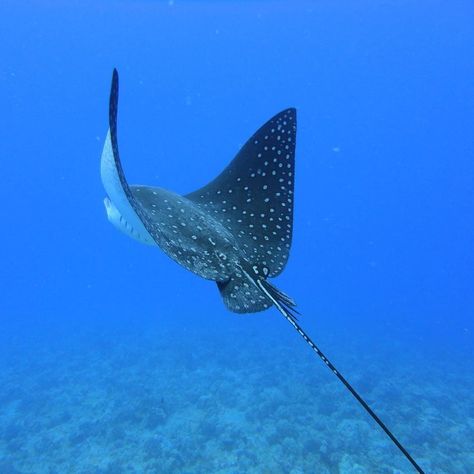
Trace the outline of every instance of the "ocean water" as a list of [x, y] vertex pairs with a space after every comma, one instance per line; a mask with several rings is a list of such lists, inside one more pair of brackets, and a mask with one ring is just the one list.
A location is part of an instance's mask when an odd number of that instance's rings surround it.
[[168, 1], [129, 1], [3, 0], [0, 5], [0, 215], [1, 219], [0, 316], [0, 474], [240, 473], [271, 474], [398, 474], [415, 472], [409, 462], [275, 309], [241, 316], [227, 311], [214, 284], [184, 270], [157, 249], [142, 245], [118, 232], [106, 219], [98, 164], [108, 125], [108, 95], [113, 67], [120, 72], [119, 143], [125, 172], [130, 183], [150, 184], [186, 193], [203, 186], [219, 173], [260, 125], [287, 106], [298, 109], [294, 230], [291, 256], [284, 273], [273, 282], [297, 300], [301, 325], [400, 440], [426, 473], [474, 473], [474, 80], [474, 4], [470, 1]]

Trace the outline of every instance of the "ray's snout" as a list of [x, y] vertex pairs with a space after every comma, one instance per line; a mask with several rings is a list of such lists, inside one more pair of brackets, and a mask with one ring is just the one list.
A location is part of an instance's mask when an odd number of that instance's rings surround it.
[[147, 234], [140, 233], [137, 229], [132, 226], [122, 215], [117, 208], [113, 203], [107, 195], [104, 199], [104, 204], [109, 222], [113, 224], [117, 229], [129, 236], [143, 243], [150, 245], [155, 245], [155, 242], [149, 238]]
[[113, 205], [109, 198], [109, 197], [106, 196], [104, 199], [104, 204], [108, 218], [112, 223], [114, 210], [116, 211], [116, 209]]

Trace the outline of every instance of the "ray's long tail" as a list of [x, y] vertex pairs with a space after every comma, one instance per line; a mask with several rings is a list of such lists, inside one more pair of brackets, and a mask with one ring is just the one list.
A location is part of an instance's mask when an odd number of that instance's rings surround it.
[[367, 403], [350, 384], [300, 326], [297, 321], [294, 313], [297, 313], [293, 307], [294, 301], [267, 281], [262, 279], [256, 279], [255, 282], [260, 289], [273, 303], [278, 310], [300, 335], [311, 348], [321, 359], [343, 384], [368, 413], [382, 429], [408, 460], [419, 474], [424, 474], [423, 470], [409, 453]]

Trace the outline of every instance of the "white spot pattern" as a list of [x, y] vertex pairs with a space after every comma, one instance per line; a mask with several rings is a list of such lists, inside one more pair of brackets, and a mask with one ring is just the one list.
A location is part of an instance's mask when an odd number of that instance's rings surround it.
[[[274, 117], [255, 133], [225, 170], [211, 183], [186, 197], [200, 205], [203, 210], [213, 212], [215, 218], [219, 220], [236, 238], [251, 262], [261, 264], [264, 260], [269, 270], [269, 276], [273, 277], [281, 273], [287, 261], [292, 238], [295, 139], [296, 129], [296, 115], [294, 109], [287, 109]], [[282, 229], [278, 222], [288, 221], [289, 229]], [[221, 194], [226, 196], [225, 200], [220, 199]]]

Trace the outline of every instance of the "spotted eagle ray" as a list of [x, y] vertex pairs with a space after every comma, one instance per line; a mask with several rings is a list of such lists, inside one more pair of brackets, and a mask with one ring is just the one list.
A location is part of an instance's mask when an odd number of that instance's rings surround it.
[[120, 160], [117, 137], [118, 94], [119, 90], [118, 72], [114, 68], [109, 101], [109, 127], [101, 158], [101, 179], [107, 194], [104, 203], [109, 221], [126, 234], [146, 244], [158, 246], [170, 257], [185, 268], [206, 279], [215, 281], [226, 306], [231, 312], [242, 313], [260, 312], [274, 306], [337, 377], [401, 451], [419, 473], [424, 472], [409, 453], [365, 401], [335, 367], [297, 322], [296, 301], [267, 280], [282, 273], [288, 260], [292, 239], [293, 219], [296, 130], [296, 110], [292, 108], [285, 109], [266, 122], [244, 145], [236, 156], [218, 177], [202, 188], [183, 196], [159, 187], [128, 185]]

